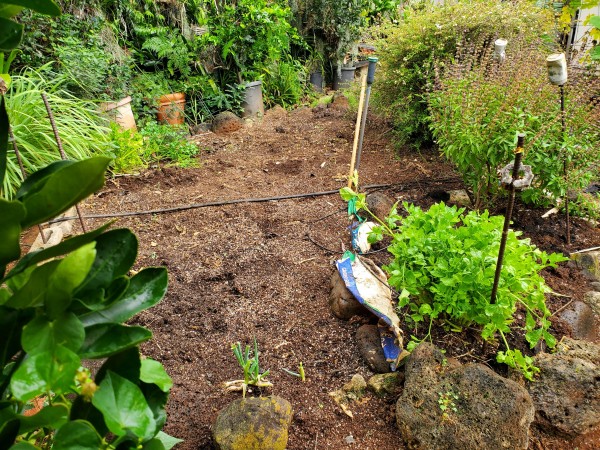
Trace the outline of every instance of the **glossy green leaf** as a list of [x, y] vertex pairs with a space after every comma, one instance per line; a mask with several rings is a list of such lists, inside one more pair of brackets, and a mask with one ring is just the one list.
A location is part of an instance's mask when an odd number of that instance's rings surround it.
[[80, 367], [80, 359], [75, 353], [63, 346], [57, 346], [52, 353], [48, 352], [37, 353], [26, 358], [11, 378], [10, 387], [15, 398], [21, 401], [28, 401], [40, 395], [51, 391], [58, 394], [68, 391], [74, 382], [74, 377], [78, 368]]
[[100, 383], [99, 388], [92, 400], [93, 405], [100, 410], [110, 431], [118, 436], [123, 436], [129, 431], [140, 438], [147, 439], [153, 436], [155, 429], [155, 424], [152, 413], [139, 387], [128, 380], [114, 373], [109, 371], [104, 380]]
[[67, 160], [60, 160], [51, 163], [28, 176], [23, 182], [17, 191], [15, 198], [20, 200], [27, 195], [32, 195], [40, 190], [49, 179], [50, 175], [63, 168], [70, 165], [75, 164], [75, 161]]
[[80, 353], [82, 358], [94, 359], [106, 357], [132, 347], [151, 338], [152, 334], [149, 330], [138, 326], [127, 326], [119, 324], [99, 324], [86, 328], [86, 337]]
[[62, 168], [50, 175], [42, 188], [38, 191], [30, 195], [26, 195], [21, 199], [27, 211], [27, 215], [22, 224], [23, 228], [42, 222], [56, 216], [92, 193], [101, 188], [104, 183], [104, 173], [111, 159], [107, 157], [93, 157]]
[[57, 259], [35, 268], [32, 272], [24, 286], [13, 295], [4, 305], [19, 309], [42, 306], [44, 302], [44, 298], [50, 277], [60, 263]]
[[0, 448], [9, 448], [13, 443], [18, 434], [19, 428], [19, 422], [18, 418], [13, 420], [10, 420], [0, 425]]
[[169, 450], [175, 446], [177, 444], [183, 442], [183, 440], [177, 438], [169, 435], [161, 431], [156, 435], [155, 439], [159, 439], [163, 444], [165, 448], [165, 450]]
[[109, 370], [137, 384], [140, 378], [140, 369], [141, 367], [140, 352], [138, 347], [132, 347], [109, 357], [100, 368], [95, 378], [96, 384], [99, 384], [105, 377]]
[[164, 426], [166, 422], [166, 413], [165, 408], [168, 398], [168, 393], [163, 392], [156, 384], [140, 383], [140, 388], [153, 414], [154, 420], [156, 424], [155, 433], [161, 430]]
[[57, 3], [51, 0], [7, 0], [4, 2], [12, 5], [16, 5], [20, 6], [24, 8], [31, 9], [42, 14], [53, 16], [57, 16], [61, 14], [61, 10]]
[[101, 412], [90, 402], [86, 400], [81, 396], [76, 397], [71, 406], [70, 416], [70, 420], [82, 420], [90, 423], [97, 431], [103, 437], [108, 431]]
[[9, 19], [0, 17], [0, 29], [4, 31], [0, 35], [0, 51], [5, 52], [11, 51], [18, 46], [21, 41], [23, 33], [23, 25], [17, 23]]
[[35, 446], [34, 445], [27, 442], [20, 442], [10, 447], [9, 450], [40, 450], [40, 448]]
[[97, 450], [102, 447], [102, 438], [90, 423], [82, 420], [77, 420], [66, 423], [56, 433], [52, 449], [55, 450]]
[[30, 432], [40, 428], [57, 428], [59, 427], [68, 420], [69, 411], [67, 406], [62, 404], [59, 404], [51, 406], [47, 406], [33, 416], [24, 416], [20, 417], [20, 423], [19, 434], [29, 433]]
[[138, 242], [136, 236], [128, 229], [115, 229], [107, 232], [98, 237], [96, 241], [96, 247], [97, 253], [92, 267], [87, 277], [78, 290], [77, 294], [82, 297], [87, 293], [102, 288], [106, 290], [115, 278], [126, 275], [136, 259], [138, 247]]
[[162, 268], [146, 268], [134, 276], [130, 281], [129, 286], [124, 294], [116, 301], [104, 310], [91, 312], [80, 317], [86, 327], [93, 325], [104, 323], [122, 323], [129, 319], [139, 312], [151, 307], [158, 303], [163, 297], [166, 292], [168, 280], [168, 275], [166, 269]]
[[154, 438], [142, 444], [142, 449], [145, 450], [165, 450], [164, 444], [158, 439]]
[[29, 353], [36, 353], [46, 351], [51, 351], [56, 345], [61, 345], [75, 352], [77, 352], [83, 343], [85, 336], [84, 326], [74, 313], [66, 313], [54, 319], [44, 315], [36, 317], [24, 327], [22, 337], [22, 345], [24, 350]]
[[19, 258], [21, 252], [19, 238], [20, 240], [21, 227], [20, 222], [26, 214], [25, 208], [19, 202], [13, 201], [8, 201], [0, 198], [0, 228], [1, 232], [0, 245], [0, 267], [6, 266], [10, 262]]
[[172, 380], [161, 363], [152, 359], [147, 358], [147, 359], [142, 360], [141, 365], [140, 378], [143, 382], [156, 385], [164, 392], [169, 392], [173, 384]]
[[12, 4], [0, 3], [0, 17], [3, 18], [9, 19], [15, 16], [22, 11], [23, 8]]
[[46, 310], [51, 317], [56, 317], [64, 312], [68, 307], [72, 299], [73, 293], [78, 286], [84, 281], [92, 266], [96, 255], [95, 246], [95, 242], [90, 242], [69, 254], [61, 260], [55, 271], [50, 276], [45, 298]]
[[21, 258], [15, 266], [9, 273], [6, 278], [7, 280], [23, 272], [26, 268], [39, 263], [71, 252], [93, 241], [109, 227], [112, 222], [110, 222], [90, 232], [70, 238], [54, 246], [45, 249], [30, 253]]

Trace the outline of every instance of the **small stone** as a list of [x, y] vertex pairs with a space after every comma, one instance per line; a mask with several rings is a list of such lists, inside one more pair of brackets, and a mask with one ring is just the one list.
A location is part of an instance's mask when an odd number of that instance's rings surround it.
[[596, 315], [600, 316], [600, 292], [594, 291], [590, 291], [586, 293], [585, 293], [583, 298], [583, 302], [584, 302], [588, 305], [589, 305], [592, 310]]
[[353, 436], [351, 435], [349, 435], [345, 437], [345, 441], [347, 444], [351, 444], [355, 443], [355, 440]]
[[472, 205], [470, 198], [468, 194], [465, 190], [449, 190], [448, 192], [449, 196], [448, 203], [462, 207], [471, 207]]
[[211, 128], [214, 133], [227, 133], [239, 130], [243, 125], [243, 121], [237, 116], [233, 113], [229, 111], [225, 111], [218, 114], [214, 117], [212, 123]]
[[580, 301], [575, 301], [566, 309], [560, 313], [559, 317], [571, 327], [571, 336], [576, 339], [582, 339], [590, 341], [596, 340], [598, 336], [598, 330], [595, 323], [593, 309], [587, 304]]
[[329, 305], [334, 315], [340, 319], [347, 320], [356, 315], [364, 315], [368, 314], [368, 310], [356, 300], [352, 293], [347, 288], [337, 269], [336, 268], [330, 279], [331, 290], [329, 297]]
[[359, 374], [355, 374], [349, 382], [344, 385], [342, 389], [345, 393], [354, 395], [355, 399], [360, 399], [364, 395], [367, 385], [365, 379]]
[[49, 228], [43, 229], [44, 237], [46, 242], [44, 243], [40, 234], [39, 234], [34, 242], [30, 248], [29, 252], [35, 252], [33, 251], [44, 249], [58, 244], [62, 241], [63, 237], [63, 231], [61, 227], [57, 226], [53, 226]]
[[380, 191], [376, 191], [367, 195], [366, 198], [367, 206], [372, 213], [379, 218], [382, 219], [388, 216], [391, 210], [395, 203], [394, 199], [393, 199], [384, 193]]
[[596, 292], [600, 292], [600, 282], [595, 281], [590, 283], [591, 286]]
[[387, 373], [391, 371], [389, 362], [386, 360], [381, 343], [381, 339], [377, 325], [363, 325], [357, 330], [356, 337], [357, 346], [360, 354], [371, 369], [376, 373]]
[[368, 379], [367, 385], [370, 390], [374, 392], [377, 396], [382, 397], [389, 395], [395, 395], [399, 393], [402, 387], [402, 384], [404, 380], [404, 372], [390, 372], [392, 373], [377, 374]]

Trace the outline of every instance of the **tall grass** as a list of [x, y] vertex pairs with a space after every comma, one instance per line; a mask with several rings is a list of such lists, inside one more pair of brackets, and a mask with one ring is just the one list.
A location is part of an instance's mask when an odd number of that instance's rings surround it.
[[[29, 174], [60, 158], [56, 140], [41, 95], [45, 93], [52, 110], [65, 153], [69, 159], [83, 159], [93, 155], [110, 153], [111, 145], [109, 141], [107, 123], [99, 114], [94, 103], [81, 100], [68, 93], [64, 88], [67, 78], [63, 75], [58, 75], [43, 68], [37, 71], [30, 69], [12, 77], [10, 89], [5, 98], [11, 125], [26, 173]], [[6, 176], [2, 187], [2, 196], [9, 199], [14, 196], [16, 188], [23, 179], [15, 154], [9, 144], [9, 150]]]

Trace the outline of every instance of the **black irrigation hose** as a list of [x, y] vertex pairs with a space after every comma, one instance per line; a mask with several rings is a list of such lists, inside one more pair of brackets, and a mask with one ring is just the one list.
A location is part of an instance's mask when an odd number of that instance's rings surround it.
[[[338, 194], [340, 189], [335, 190], [280, 196], [260, 198], [240, 199], [193, 204], [161, 209], [143, 211], [127, 212], [108, 214], [96, 214], [83, 216], [83, 218], [95, 219], [104, 218], [126, 217], [144, 215], [176, 212], [193, 209], [216, 206], [221, 206], [244, 203], [253, 203], [282, 200], [298, 198], [313, 197]], [[363, 186], [362, 189], [380, 189], [398, 185], [397, 184], [376, 184]], [[77, 216], [70, 216], [53, 219], [48, 222], [52, 224], [70, 220], [77, 218]]]

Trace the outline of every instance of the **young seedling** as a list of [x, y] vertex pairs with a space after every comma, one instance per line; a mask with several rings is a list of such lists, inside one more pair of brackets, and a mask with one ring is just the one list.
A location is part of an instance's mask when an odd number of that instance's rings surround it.
[[290, 375], [295, 376], [300, 378], [302, 382], [306, 381], [304, 369], [303, 364], [304, 363], [300, 362], [298, 372], [294, 372], [284, 368], [282, 370], [289, 374]]
[[225, 383], [225, 388], [230, 391], [242, 391], [244, 399], [249, 386], [255, 386], [259, 388], [269, 387], [273, 384], [266, 380], [266, 377], [269, 373], [269, 369], [261, 374], [258, 360], [259, 353], [256, 339], [254, 339], [254, 353], [251, 357], [251, 349], [249, 345], [246, 345], [245, 350], [242, 350], [242, 346], [240, 342], [232, 344], [231, 348], [244, 374], [244, 379], [231, 381]]

